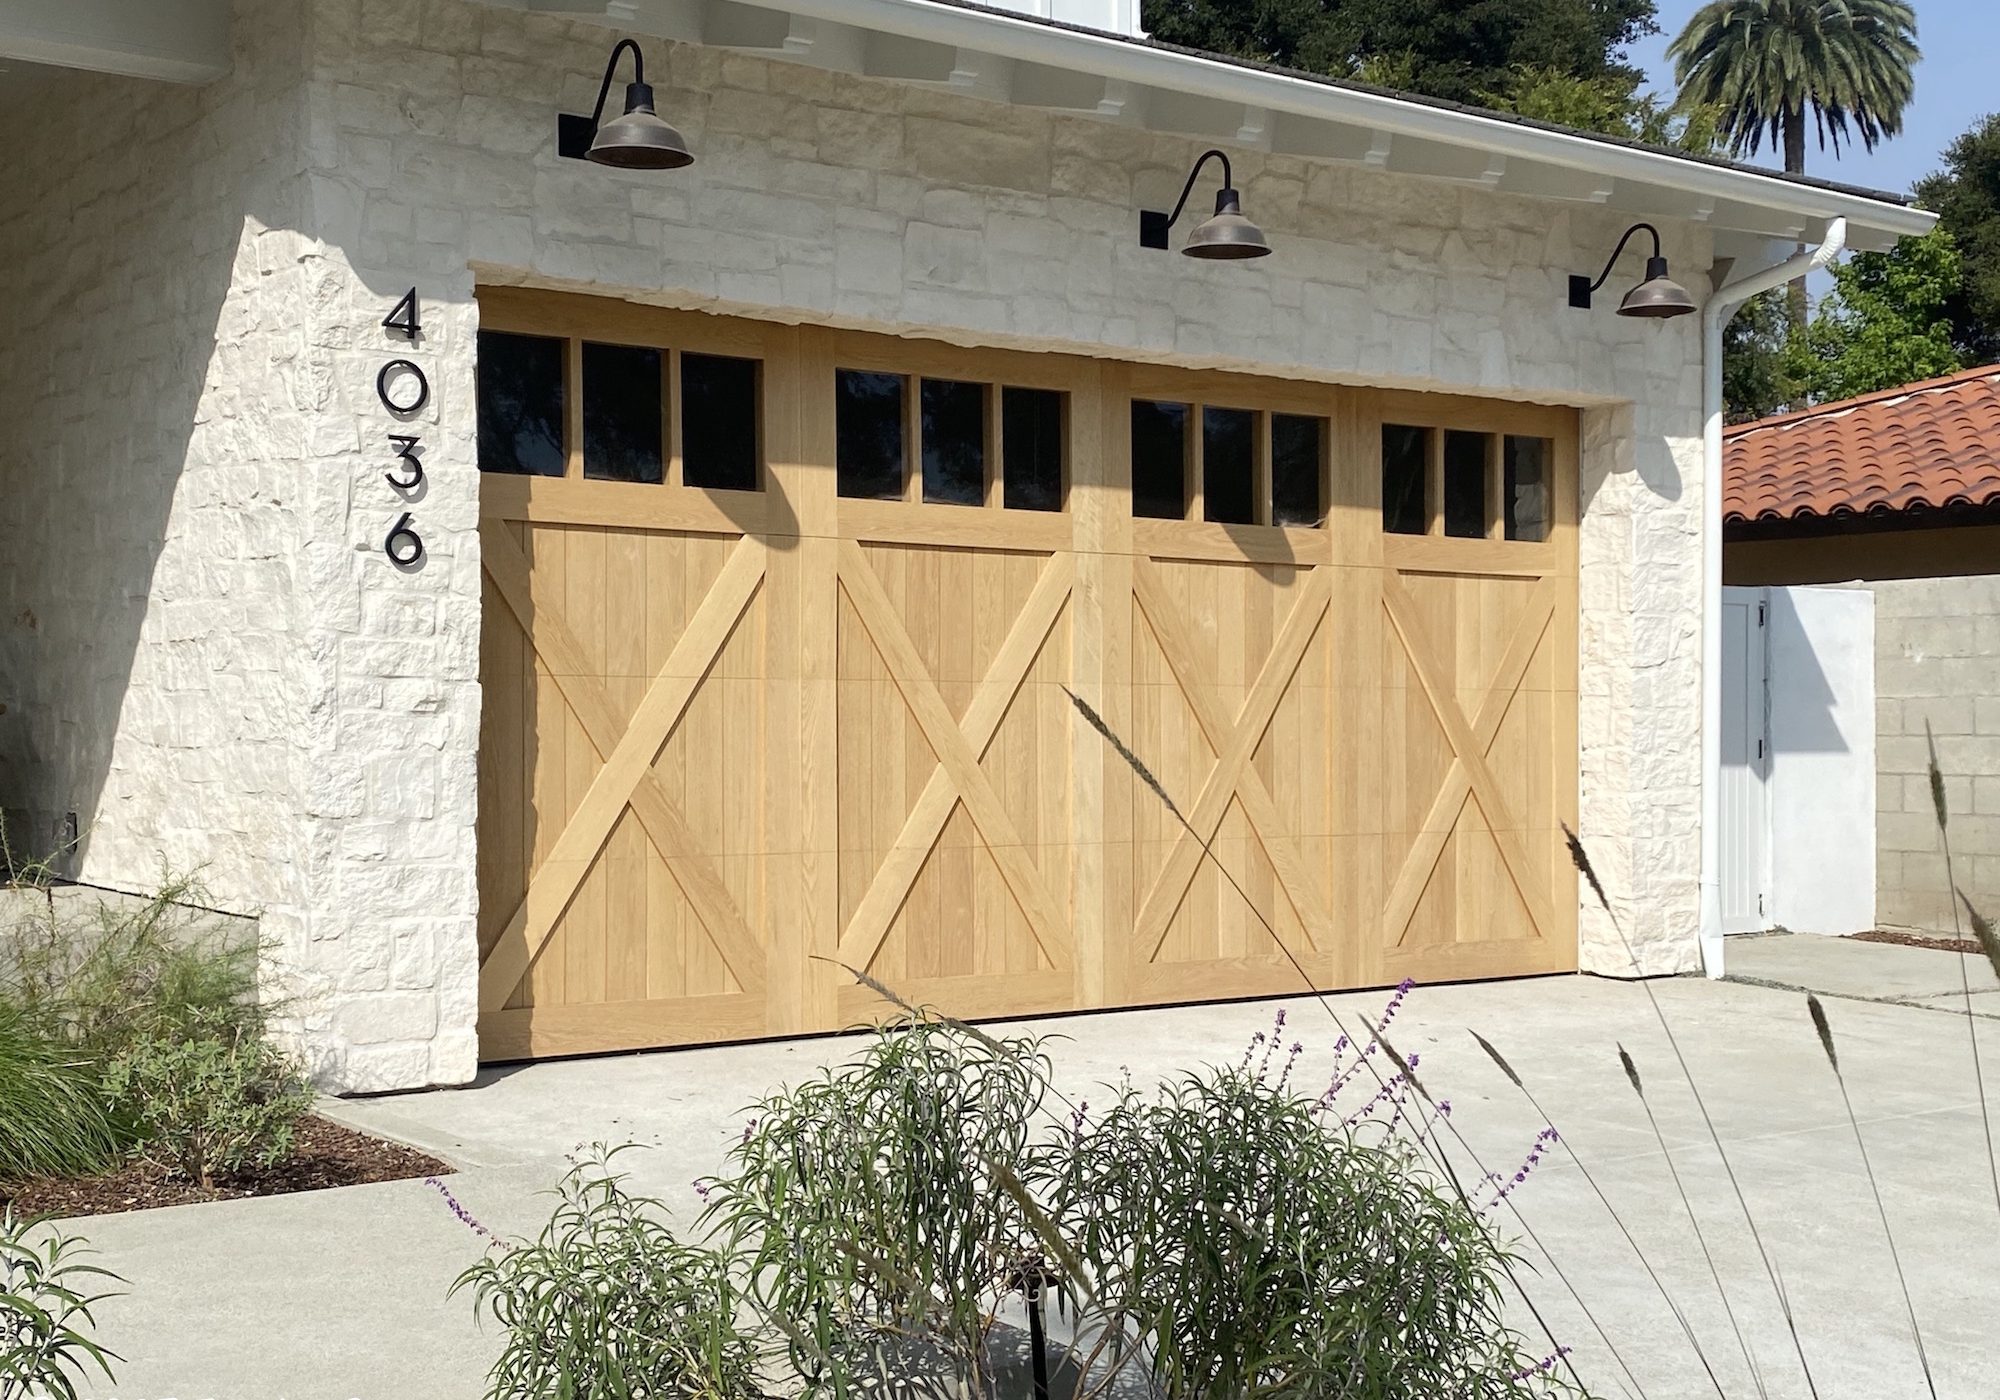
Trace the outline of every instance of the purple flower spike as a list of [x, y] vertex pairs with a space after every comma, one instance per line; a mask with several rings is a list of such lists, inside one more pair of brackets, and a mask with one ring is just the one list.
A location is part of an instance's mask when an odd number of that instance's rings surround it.
[[504, 1249], [509, 1247], [465, 1207], [438, 1177], [426, 1177], [424, 1182], [440, 1195], [454, 1216], [472, 1232], [486, 1241], [489, 1246], [496, 1246]]
[[1537, 1362], [1524, 1366], [1512, 1373], [1509, 1379], [1513, 1381], [1521, 1381], [1540, 1374], [1547, 1374], [1572, 1351], [1568, 1346], [1559, 1346], [1555, 1351]]

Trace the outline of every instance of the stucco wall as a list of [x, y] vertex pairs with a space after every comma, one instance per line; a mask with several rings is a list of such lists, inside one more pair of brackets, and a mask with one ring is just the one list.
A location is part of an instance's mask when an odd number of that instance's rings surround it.
[[[1648, 972], [1697, 964], [1699, 479], [1698, 327], [1566, 310], [1563, 276], [1598, 264], [1627, 221], [1606, 211], [1243, 151], [1234, 154], [1246, 205], [1281, 250], [1258, 265], [1207, 266], [1137, 248], [1134, 209], [1171, 199], [1200, 144], [1096, 119], [1063, 117], [706, 48], [648, 42], [648, 74], [700, 162], [672, 175], [615, 172], [553, 156], [554, 110], [589, 110], [613, 33], [598, 24], [451, 1], [310, 0], [295, 301], [277, 303], [243, 277], [233, 297], [253, 324], [284, 323], [313, 406], [296, 439], [250, 440], [299, 533], [290, 575], [303, 668], [293, 698], [298, 880], [310, 913], [294, 951], [317, 995], [315, 1038], [329, 1082], [353, 1089], [453, 1081], [471, 1074], [479, 582], [472, 370], [478, 279], [568, 286], [670, 304], [1290, 375], [1585, 403], [1581, 716], [1583, 832]], [[373, 392], [376, 369], [394, 352], [424, 364], [434, 395], [421, 420], [431, 490], [416, 512], [430, 555], [422, 572], [398, 573], [381, 558], [380, 539], [399, 508], [381, 478], [388, 421]], [[412, 282], [423, 297], [426, 338], [406, 350], [377, 323]], [[1584, 911], [1585, 965], [1620, 973], [1632, 967], [1601, 915]], [[1667, 225], [1667, 252], [1690, 281], [1710, 261], [1705, 231]], [[183, 462], [167, 444], [154, 457], [169, 481]]]
[[1990, 917], [2000, 917], [2000, 573], [1977, 577], [1880, 581], [1864, 585], [1875, 593], [1878, 762], [1878, 919], [1886, 925], [1949, 929], [1953, 914], [1929, 783], [1926, 723], [1934, 737], [1945, 783], [1954, 871], [1959, 887]]
[[1865, 817], [1877, 803], [1874, 599], [1858, 589], [1802, 587], [1769, 589], [1766, 675], [1770, 755], [1766, 790], [1769, 807], [1769, 924], [1798, 932], [1845, 935], [1876, 927], [1877, 845]]

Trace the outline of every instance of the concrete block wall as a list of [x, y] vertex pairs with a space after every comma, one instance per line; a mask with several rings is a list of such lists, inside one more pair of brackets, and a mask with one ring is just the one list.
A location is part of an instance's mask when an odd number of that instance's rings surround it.
[[1863, 585], [1875, 594], [1876, 632], [1878, 919], [1885, 925], [1948, 930], [1952, 911], [1928, 774], [1928, 723], [1945, 781], [1953, 864], [1958, 886], [1991, 918], [2000, 917], [2000, 573], [1985, 576], [1877, 581]]
[[[305, 993], [306, 1032], [326, 1083], [356, 1091], [464, 1081], [474, 1070], [479, 574], [473, 376], [479, 281], [553, 285], [670, 305], [1334, 381], [1502, 395], [1584, 406], [1582, 829], [1647, 972], [1697, 966], [1700, 445], [1698, 327], [1567, 310], [1565, 274], [1598, 265], [1628, 221], [1614, 213], [1244, 150], [1232, 152], [1247, 208], [1281, 248], [1261, 264], [1211, 267], [1137, 248], [1134, 210], [1174, 196], [1201, 143], [1092, 118], [1062, 116], [710, 48], [647, 41], [648, 75], [700, 162], [671, 175], [611, 171], [554, 156], [554, 112], [590, 109], [615, 30], [574, 18], [450, 0], [300, 0], [279, 37], [263, 19], [238, 26], [248, 41], [305, 57], [285, 115], [255, 130], [297, 195], [256, 261], [236, 266], [216, 314], [243, 331], [212, 350], [184, 324], [167, 353], [198, 354], [214, 401], [249, 419], [232, 442], [271, 500], [256, 513], [281, 546], [284, 574], [264, 613], [284, 637], [242, 642], [243, 659], [289, 657], [269, 696], [233, 709], [283, 717], [283, 787], [235, 841], [202, 842], [244, 887], [295, 912], [273, 925]], [[264, 752], [151, 714], [204, 654], [164, 619], [201, 617], [206, 593], [136, 577], [119, 607], [160, 618], [160, 669], [95, 682], [123, 703], [92, 719], [125, 767], [173, 735], [192, 765], [233, 771], [218, 747]], [[429, 492], [413, 509], [428, 551], [422, 570], [399, 572], [381, 556], [381, 539], [402, 506], [383, 482], [389, 431], [422, 433]], [[375, 398], [376, 370], [394, 354], [423, 365], [432, 399], [411, 423], [393, 419]], [[189, 501], [208, 459], [164, 440], [145, 453], [147, 481]], [[131, 784], [126, 820], [164, 834], [189, 795]], [[1622, 974], [1634, 966], [1595, 908], [1585, 907], [1585, 965]], [[134, 132], [126, 161], [161, 173], [218, 167]], [[1665, 224], [1666, 252], [1691, 280], [1711, 261], [1706, 230]], [[422, 297], [425, 336], [409, 347], [378, 323], [412, 284]], [[36, 699], [37, 713], [67, 704], [62, 680]], [[82, 251], [51, 256], [88, 281]], [[167, 404], [163, 421], [207, 413]], [[232, 84], [265, 66], [249, 54]]]

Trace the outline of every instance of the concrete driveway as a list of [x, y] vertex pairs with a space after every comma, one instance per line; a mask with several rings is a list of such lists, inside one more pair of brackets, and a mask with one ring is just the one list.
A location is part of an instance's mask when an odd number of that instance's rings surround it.
[[[127, 1357], [111, 1396], [228, 1400], [455, 1400], [479, 1396], [498, 1341], [444, 1292], [479, 1244], [421, 1181], [281, 1198], [183, 1207], [87, 1221], [85, 1228], [131, 1291], [102, 1309], [103, 1339]], [[1662, 1156], [1616, 1060], [1618, 1043], [1634, 1053], [1770, 1395], [1806, 1394], [1791, 1344], [1729, 1186], [1642, 987], [1586, 977], [1416, 989], [1396, 1023], [1401, 1048], [1420, 1052], [1426, 1083], [1455, 1102], [1455, 1121], [1490, 1168], [1512, 1171], [1544, 1122], [1469, 1040], [1475, 1028], [1505, 1051], [1638, 1239], [1686, 1315], [1730, 1398], [1756, 1394]], [[1872, 1400], [1925, 1394], [1881, 1231], [1840, 1100], [1795, 991], [1685, 979], [1651, 984], [1693, 1071], [1787, 1289], [1820, 1396]], [[545, 1218], [545, 1190], [580, 1143], [638, 1141], [651, 1149], [627, 1158], [641, 1186], [691, 1210], [693, 1179], [716, 1169], [752, 1098], [853, 1048], [844, 1038], [534, 1065], [489, 1075], [473, 1089], [341, 1104], [342, 1120], [428, 1148], [460, 1165], [451, 1190], [499, 1232], [531, 1232]], [[2000, 1395], [2000, 1247], [1964, 1019], [1924, 1007], [1842, 997], [1828, 1004], [1943, 1396]], [[1554, 1263], [1524, 1241], [1527, 1288], [1595, 1391], [1665, 1398], [1716, 1394], [1675, 1320], [1573, 1163], [1558, 1150], [1514, 1198]], [[1297, 1073], [1323, 1078], [1337, 1033], [1309, 998], [1275, 1002], [1093, 1015], [1034, 1023], [1065, 1038], [1054, 1048], [1060, 1081], [1080, 1095], [1129, 1066], [1139, 1078], [1235, 1057], [1282, 1003], [1308, 1052]], [[2000, 1027], [1981, 1018], [1987, 1082], [2000, 1087]], [[1561, 1280], [1573, 1285], [1637, 1383], [1628, 1380]], [[1329, 998], [1344, 1016], [1381, 1007], [1381, 993]], [[1888, 948], [1908, 960], [1952, 955]]]

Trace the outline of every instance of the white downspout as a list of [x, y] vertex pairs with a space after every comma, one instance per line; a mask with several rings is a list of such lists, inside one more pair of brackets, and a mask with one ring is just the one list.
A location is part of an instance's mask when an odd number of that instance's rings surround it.
[[1822, 243], [1773, 266], [1731, 281], [1711, 294], [1703, 313], [1703, 407], [1704, 413], [1701, 769], [1702, 773], [1699, 908], [1701, 950], [1705, 972], [1713, 979], [1724, 975], [1720, 891], [1720, 775], [1723, 429], [1723, 331], [1737, 309], [1749, 299], [1827, 266], [1845, 247], [1846, 219], [1838, 216], [1829, 223]]

